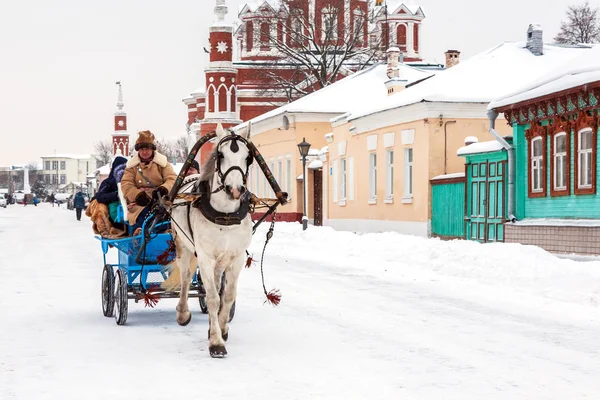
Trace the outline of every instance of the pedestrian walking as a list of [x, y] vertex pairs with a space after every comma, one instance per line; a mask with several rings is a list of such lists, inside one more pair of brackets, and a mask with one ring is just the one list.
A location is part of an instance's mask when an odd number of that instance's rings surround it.
[[77, 220], [80, 221], [81, 219], [82, 211], [85, 206], [85, 199], [82, 192], [80, 191], [74, 196], [73, 205], [75, 209], [76, 213]]

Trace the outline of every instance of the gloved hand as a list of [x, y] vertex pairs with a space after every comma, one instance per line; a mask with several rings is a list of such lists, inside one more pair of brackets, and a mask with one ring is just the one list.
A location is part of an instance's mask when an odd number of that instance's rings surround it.
[[165, 187], [161, 186], [153, 190], [152, 195], [152, 199], [156, 201], [158, 199], [168, 195], [168, 191]]
[[135, 199], [135, 203], [140, 206], [144, 207], [150, 204], [151, 200], [152, 200], [149, 196], [145, 191], [141, 191], [136, 197]]

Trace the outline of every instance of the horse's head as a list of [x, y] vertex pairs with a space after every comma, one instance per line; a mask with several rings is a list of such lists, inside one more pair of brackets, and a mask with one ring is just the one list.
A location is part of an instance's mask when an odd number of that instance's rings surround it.
[[230, 199], [239, 199], [246, 191], [246, 186], [249, 168], [253, 161], [253, 158], [248, 145], [248, 141], [250, 134], [250, 127], [242, 135], [226, 130], [219, 124], [216, 130], [217, 138], [215, 172], [223, 188]]

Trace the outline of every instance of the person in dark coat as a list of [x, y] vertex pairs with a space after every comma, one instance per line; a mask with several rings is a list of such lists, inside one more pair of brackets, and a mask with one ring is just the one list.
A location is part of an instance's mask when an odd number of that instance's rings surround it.
[[54, 193], [51, 193], [49, 197], [48, 198], [49, 202], [53, 205], [51, 206], [54, 207], [55, 201], [56, 200], [55, 197]]
[[113, 161], [109, 175], [101, 184], [94, 198], [100, 203], [108, 205], [114, 202], [119, 202], [118, 191], [118, 187], [117, 185], [120, 181], [124, 171], [127, 160], [125, 157], [117, 156]]
[[83, 208], [85, 207], [85, 199], [82, 192], [80, 191], [74, 196], [73, 205], [76, 211], [76, 216], [78, 221], [80, 221]]

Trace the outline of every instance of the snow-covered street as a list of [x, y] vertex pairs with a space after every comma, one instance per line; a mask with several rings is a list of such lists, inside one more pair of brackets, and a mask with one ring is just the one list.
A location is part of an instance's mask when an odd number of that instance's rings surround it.
[[[265, 255], [266, 289], [280, 288], [283, 298], [278, 308], [263, 303], [259, 263], [242, 272], [235, 316], [231, 326], [226, 360], [211, 359], [207, 350], [207, 316], [201, 313], [196, 299], [189, 300], [194, 315], [190, 324], [182, 328], [175, 323], [175, 299], [163, 299], [154, 310], [130, 301], [127, 325], [118, 327], [112, 318], [102, 316], [100, 297], [102, 254], [87, 217], [78, 222], [73, 211], [44, 204], [35, 207], [14, 205], [0, 211], [0, 399], [139, 399], [153, 397], [231, 399], [597, 399], [600, 392], [600, 262], [561, 259], [534, 247], [425, 239], [390, 233], [362, 235], [311, 226], [303, 233], [300, 224], [278, 223]], [[250, 252], [259, 259], [268, 223], [255, 235]]]

